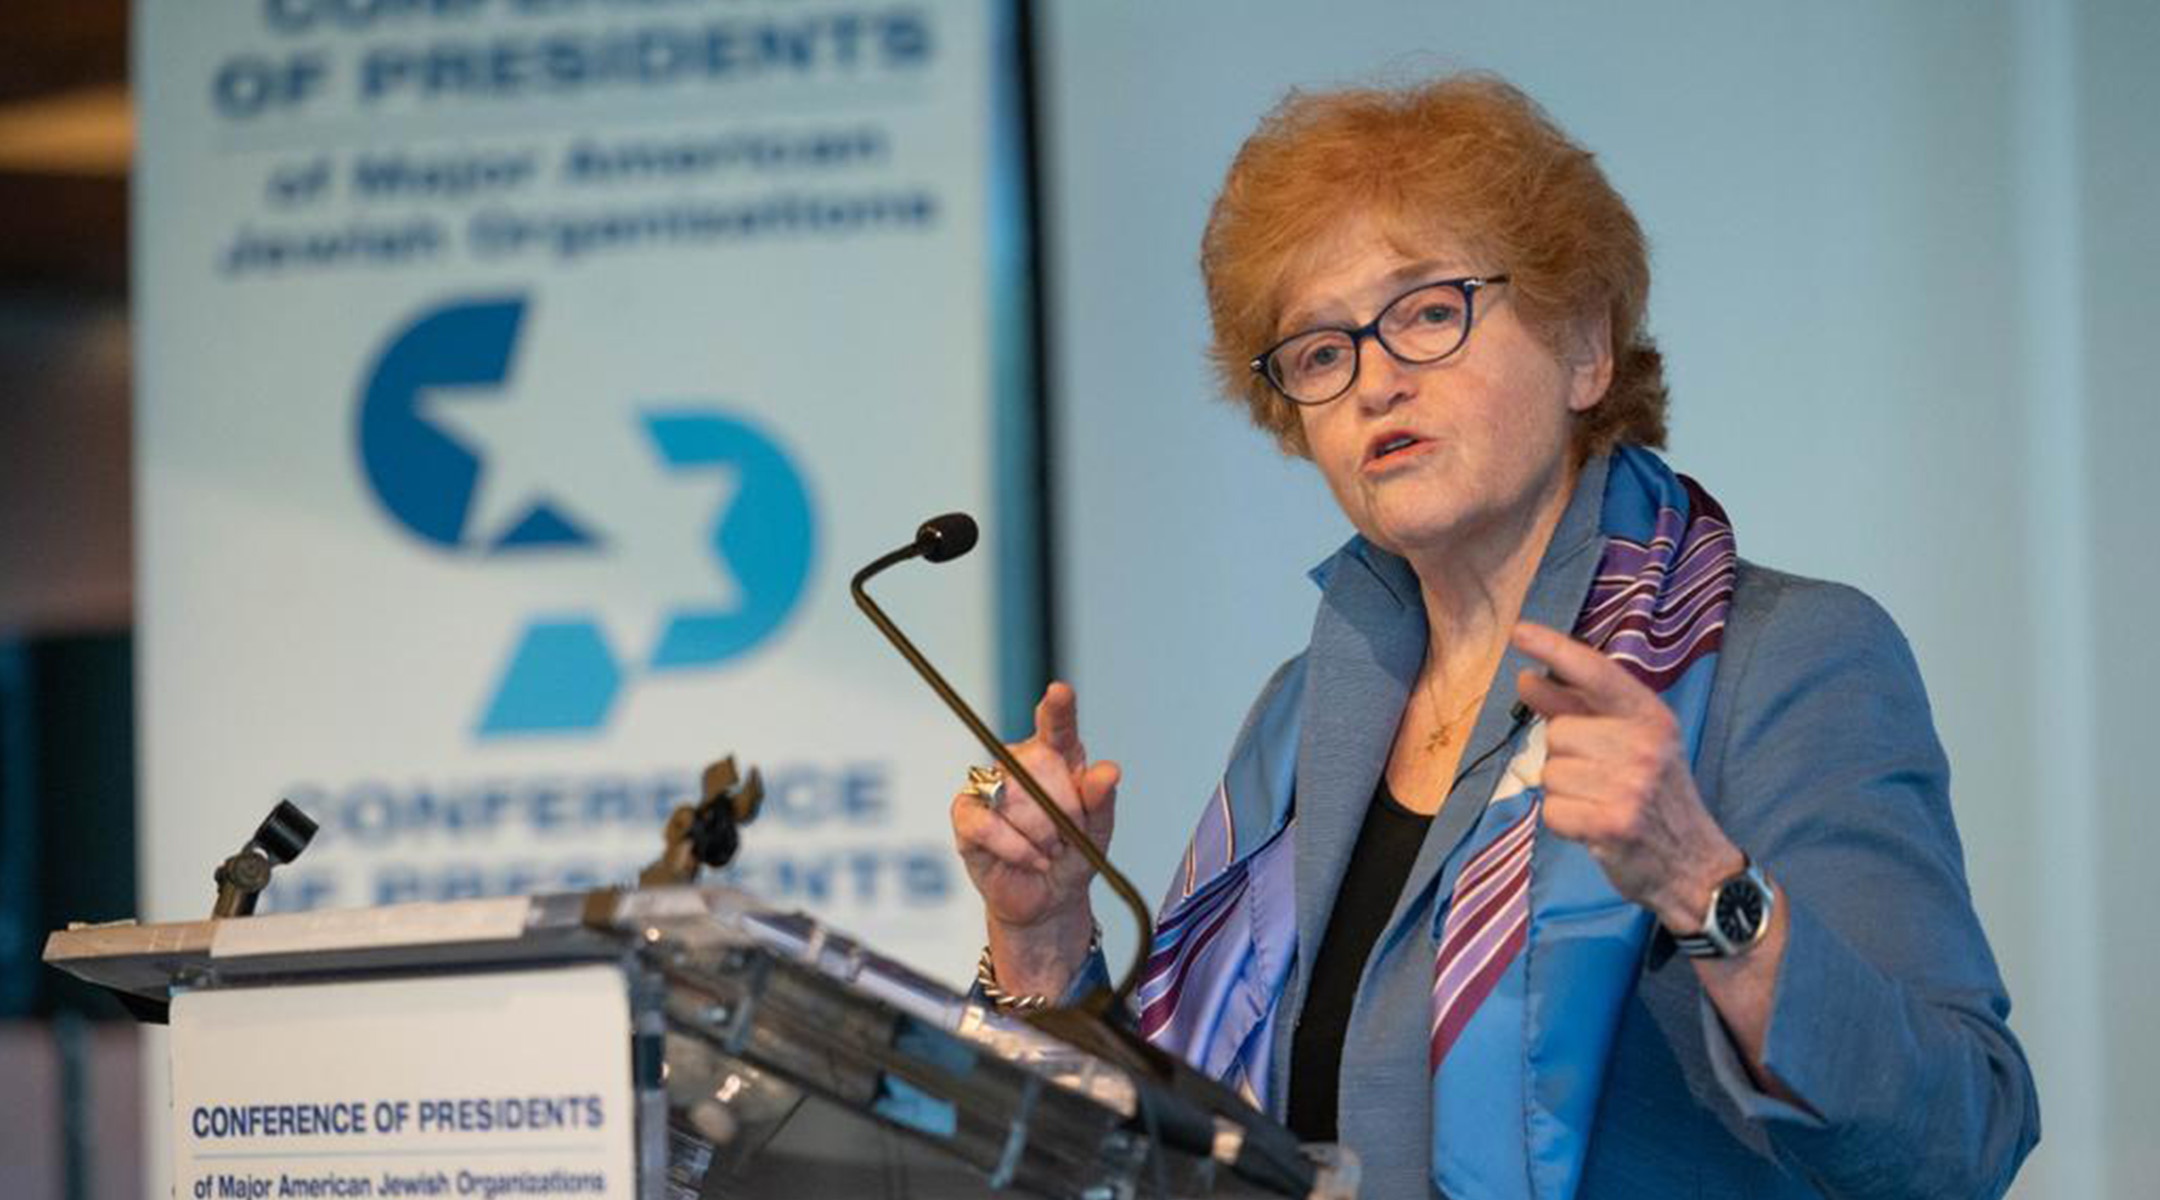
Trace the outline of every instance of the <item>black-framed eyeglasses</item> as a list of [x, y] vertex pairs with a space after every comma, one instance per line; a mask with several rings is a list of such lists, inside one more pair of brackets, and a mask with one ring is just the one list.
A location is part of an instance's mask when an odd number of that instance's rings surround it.
[[1410, 365], [1428, 364], [1450, 356], [1466, 342], [1473, 322], [1475, 297], [1480, 289], [1509, 281], [1507, 274], [1441, 280], [1420, 284], [1389, 301], [1372, 321], [1358, 328], [1322, 327], [1293, 334], [1252, 359], [1249, 367], [1293, 403], [1310, 406], [1328, 403], [1349, 391], [1356, 381], [1362, 341], [1369, 335], [1397, 360]]

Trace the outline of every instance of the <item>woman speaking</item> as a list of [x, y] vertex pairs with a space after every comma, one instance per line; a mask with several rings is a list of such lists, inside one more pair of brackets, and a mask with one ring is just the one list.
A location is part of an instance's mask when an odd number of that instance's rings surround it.
[[[2038, 1137], [2037, 1102], [1997, 971], [1968, 896], [1942, 756], [1912, 654], [1886, 613], [1858, 591], [1754, 566], [1709, 490], [1662, 462], [1667, 392], [1644, 318], [1650, 277], [1640, 228], [1592, 158], [1505, 82], [1467, 75], [1407, 90], [1293, 94], [1248, 139], [1226, 177], [1201, 246], [1217, 370], [1257, 425], [1318, 470], [1357, 534], [1312, 572], [1320, 597], [1308, 645], [1262, 688], [1170, 888], [1134, 1014], [1144, 1036], [1242, 1091], [1309, 1141], [1341, 1141], [1358, 1153], [1367, 1196], [1994, 1196]], [[988, 913], [982, 991], [1001, 1005], [1077, 994], [1101, 979], [1085, 865], [1032, 804], [994, 805], [980, 781], [954, 798], [955, 838]], [[1111, 836], [1118, 768], [1083, 748], [1072, 690], [1053, 683], [1017, 756], [1102, 845]]]

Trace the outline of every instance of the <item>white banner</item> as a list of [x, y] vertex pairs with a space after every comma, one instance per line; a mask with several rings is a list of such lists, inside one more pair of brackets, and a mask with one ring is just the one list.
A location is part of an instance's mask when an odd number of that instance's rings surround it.
[[[707, 761], [730, 752], [766, 779], [765, 815], [746, 834], [733, 879], [779, 906], [807, 908], [895, 956], [958, 982], [980, 938], [977, 912], [952, 854], [943, 811], [963, 765], [980, 755], [849, 603], [847, 575], [939, 511], [992, 512], [1007, 351], [991, 336], [999, 283], [998, 8], [980, 0], [873, 6], [812, 0], [452, 0], [395, 5], [334, 0], [145, 0], [137, 9], [141, 801], [147, 915], [168, 920], [207, 912], [211, 870], [283, 796], [323, 823], [316, 845], [273, 886], [268, 909], [356, 906], [626, 883]], [[994, 706], [1002, 597], [991, 553], [895, 575], [880, 588], [964, 693]]]
[[637, 1195], [630, 1017], [625, 977], [610, 966], [519, 973], [202, 992], [177, 996], [171, 1011], [174, 1194], [184, 1200], [269, 1200], [276, 1197], [483, 1196], [495, 1200], [532, 1196], [633, 1200]]

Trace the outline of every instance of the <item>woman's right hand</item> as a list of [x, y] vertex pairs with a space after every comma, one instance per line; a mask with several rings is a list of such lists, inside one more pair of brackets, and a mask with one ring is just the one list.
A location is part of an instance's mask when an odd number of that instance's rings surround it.
[[[1014, 994], [1059, 994], [1085, 960], [1093, 926], [1088, 890], [1094, 870], [1077, 850], [1065, 845], [1056, 827], [1017, 780], [1009, 780], [996, 810], [965, 790], [954, 797], [951, 814], [955, 840], [971, 880], [984, 902], [994, 967], [1001, 989]], [[1036, 778], [1050, 798], [1102, 848], [1107, 849], [1114, 824], [1114, 799], [1121, 771], [1114, 761], [1089, 762], [1078, 729], [1076, 696], [1068, 684], [1052, 682], [1034, 711], [1034, 735], [1007, 748]]]

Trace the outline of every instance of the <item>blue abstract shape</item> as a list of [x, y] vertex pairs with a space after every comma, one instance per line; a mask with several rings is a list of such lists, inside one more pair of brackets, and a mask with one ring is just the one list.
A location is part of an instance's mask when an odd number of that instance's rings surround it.
[[367, 377], [359, 414], [358, 444], [364, 472], [375, 494], [393, 518], [420, 537], [446, 547], [459, 546], [479, 467], [478, 460], [462, 446], [416, 413], [419, 394], [429, 387], [499, 384], [504, 380], [524, 308], [522, 298], [506, 298], [445, 306], [420, 317], [388, 343]]
[[510, 530], [497, 540], [493, 548], [497, 551], [548, 545], [597, 545], [599, 539], [554, 506], [544, 502], [531, 507]]
[[[738, 417], [698, 408], [648, 413], [643, 419], [663, 466], [676, 472], [734, 471], [737, 486], [709, 530], [712, 550], [739, 583], [740, 599], [733, 608], [688, 609], [669, 615], [648, 664], [655, 671], [714, 666], [747, 651], [778, 630], [805, 594], [815, 550], [814, 516], [802, 475], [772, 437]], [[616, 698], [632, 682], [632, 666], [617, 661], [596, 621], [583, 617], [534, 620], [524, 629], [480, 721], [479, 737], [591, 731], [605, 724]], [[536, 504], [494, 548], [557, 544], [571, 537], [592, 537], [552, 506]]]
[[[423, 314], [392, 338], [378, 356], [362, 388], [357, 437], [363, 473], [378, 500], [397, 522], [424, 540], [445, 548], [462, 548], [480, 462], [472, 452], [419, 414], [419, 398], [429, 388], [500, 386], [507, 377], [526, 305], [520, 296], [449, 302]], [[541, 504], [495, 546], [588, 545], [594, 540], [576, 523], [551, 506]]]
[[670, 616], [648, 662], [654, 671], [712, 666], [744, 652], [766, 639], [786, 620], [804, 593], [814, 555], [815, 529], [810, 499], [801, 475], [775, 440], [745, 421], [710, 410], [677, 410], [646, 413], [645, 423], [664, 463], [678, 472], [729, 466], [739, 474], [737, 492], [712, 526], [712, 550], [740, 584], [740, 601], [734, 609], [685, 610]]
[[558, 733], [597, 729], [603, 725], [624, 679], [598, 623], [588, 618], [534, 620], [526, 626], [489, 704], [479, 730], [482, 737], [530, 733]]

